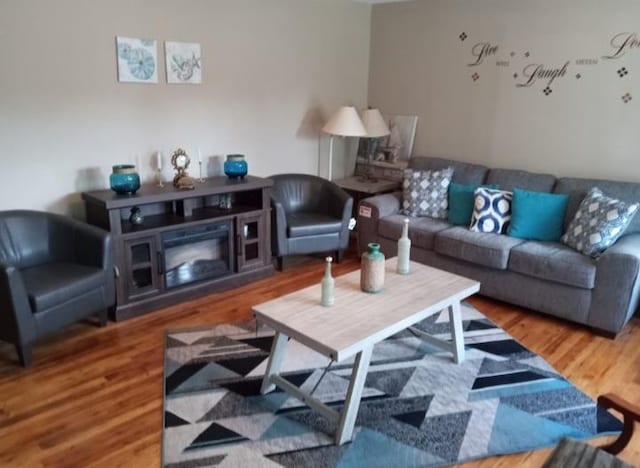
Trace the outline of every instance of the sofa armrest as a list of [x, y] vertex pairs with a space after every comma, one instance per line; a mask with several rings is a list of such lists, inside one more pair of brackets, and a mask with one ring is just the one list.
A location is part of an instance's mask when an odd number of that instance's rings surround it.
[[358, 252], [360, 256], [366, 249], [368, 243], [374, 242], [378, 242], [378, 224], [380, 219], [398, 213], [401, 206], [402, 192], [398, 191], [392, 193], [379, 195], [361, 200], [358, 207], [357, 223], [358, 237]]
[[36, 333], [34, 320], [24, 283], [20, 271], [15, 267], [6, 263], [0, 262], [0, 338], [4, 340], [25, 345], [31, 344], [36, 339]]
[[597, 261], [596, 276], [591, 305], [587, 321], [589, 325], [599, 329], [615, 333], [619, 332], [634, 313], [638, 305], [640, 289], [640, 234], [631, 234], [621, 238], [601, 255]]

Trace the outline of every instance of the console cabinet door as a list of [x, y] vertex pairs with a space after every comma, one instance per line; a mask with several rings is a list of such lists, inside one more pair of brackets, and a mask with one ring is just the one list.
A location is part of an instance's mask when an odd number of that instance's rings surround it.
[[236, 217], [236, 255], [238, 272], [241, 272], [264, 266], [266, 259], [266, 218], [264, 212], [259, 212], [251, 214], [243, 214]]
[[145, 295], [154, 294], [160, 292], [162, 283], [162, 262], [160, 257], [161, 253], [158, 247], [158, 241], [156, 236], [149, 236], [132, 239], [128, 239], [124, 241], [125, 268], [123, 281], [125, 282], [125, 292], [127, 301], [135, 299]]

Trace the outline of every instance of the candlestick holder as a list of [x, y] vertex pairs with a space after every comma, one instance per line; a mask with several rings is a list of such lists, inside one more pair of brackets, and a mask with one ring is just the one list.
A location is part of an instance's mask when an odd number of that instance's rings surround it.
[[161, 173], [161, 169], [159, 168], [157, 169], [156, 170], [156, 176], [157, 182], [156, 186], [161, 188], [165, 186], [164, 185], [162, 181]]
[[199, 177], [198, 182], [203, 184], [204, 180], [202, 176], [202, 161], [198, 161], [199, 167]]

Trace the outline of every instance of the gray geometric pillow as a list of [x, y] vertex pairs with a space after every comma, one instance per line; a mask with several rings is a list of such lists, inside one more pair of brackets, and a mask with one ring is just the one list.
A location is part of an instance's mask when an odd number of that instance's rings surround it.
[[418, 217], [425, 216], [442, 219], [447, 218], [448, 200], [448, 190], [453, 174], [453, 167], [440, 170], [417, 170], [407, 169], [404, 171], [403, 190], [403, 200], [401, 213], [409, 216]]
[[586, 255], [596, 257], [615, 242], [624, 232], [640, 207], [640, 203], [627, 203], [604, 195], [598, 188], [594, 187], [588, 193], [581, 203], [573, 219], [561, 239], [563, 243]]

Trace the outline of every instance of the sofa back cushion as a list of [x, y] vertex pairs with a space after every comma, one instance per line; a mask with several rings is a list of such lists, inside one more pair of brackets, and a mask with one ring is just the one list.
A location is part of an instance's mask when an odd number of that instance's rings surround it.
[[435, 157], [416, 156], [410, 159], [408, 168], [416, 170], [440, 170], [452, 167], [454, 170], [452, 181], [459, 184], [473, 184], [478, 185], [483, 183], [488, 169], [486, 166], [447, 159]]
[[487, 177], [486, 184], [498, 184], [501, 190], [512, 191], [516, 188], [530, 191], [541, 192], [551, 192], [556, 181], [555, 176], [548, 174], [533, 173], [521, 170], [501, 169], [489, 169]]
[[[564, 228], [565, 230], [573, 218], [580, 204], [589, 191], [594, 187], [599, 188], [606, 196], [618, 199], [628, 203], [633, 203], [640, 202], [640, 183], [624, 182], [594, 179], [572, 178], [559, 178], [554, 189], [555, 193], [569, 194], [569, 200], [564, 221]], [[640, 215], [636, 215], [626, 230], [624, 234], [640, 233]]]

